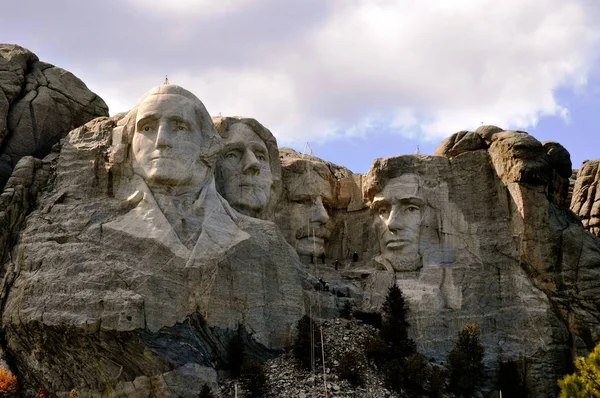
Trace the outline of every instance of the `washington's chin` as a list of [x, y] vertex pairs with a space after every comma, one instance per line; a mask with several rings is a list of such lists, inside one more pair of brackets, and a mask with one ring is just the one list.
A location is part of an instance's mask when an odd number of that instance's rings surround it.
[[325, 251], [324, 245], [325, 247], [326, 240], [321, 237], [311, 237], [306, 237], [297, 239], [296, 248], [298, 254], [310, 256], [309, 255], [321, 256]]

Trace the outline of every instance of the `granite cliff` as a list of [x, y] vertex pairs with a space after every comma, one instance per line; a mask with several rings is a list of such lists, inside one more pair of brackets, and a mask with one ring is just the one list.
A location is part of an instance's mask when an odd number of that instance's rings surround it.
[[[63, 396], [74, 387], [84, 396], [196, 396], [204, 383], [217, 387], [230, 339], [240, 331], [249, 357], [262, 360], [275, 356], [293, 340], [295, 323], [306, 313], [334, 319], [348, 302], [362, 311], [379, 311], [388, 287], [397, 283], [409, 301], [411, 330], [419, 352], [441, 364], [452, 347], [458, 330], [467, 322], [478, 323], [485, 352], [486, 392], [494, 389], [500, 364], [512, 363], [520, 369], [530, 397], [556, 397], [556, 379], [569, 370], [574, 357], [590, 351], [600, 340], [600, 241], [598, 235], [598, 161], [585, 162], [578, 172], [570, 199], [569, 189], [572, 167], [568, 151], [556, 142], [540, 142], [523, 131], [506, 131], [492, 125], [456, 133], [444, 140], [432, 155], [403, 155], [376, 159], [364, 176], [317, 157], [278, 147], [276, 139], [266, 127], [252, 118], [211, 116], [196, 95], [176, 85], [162, 85], [147, 92], [127, 114], [86, 120], [65, 120], [61, 113], [56, 137], [66, 135], [52, 152], [32, 150], [16, 162], [0, 198], [2, 348], [6, 365], [17, 374], [25, 392], [42, 386]], [[89, 97], [101, 114], [103, 101]], [[327, 280], [329, 290], [320, 290], [319, 279]], [[0, 84], [6, 98], [14, 93]]]

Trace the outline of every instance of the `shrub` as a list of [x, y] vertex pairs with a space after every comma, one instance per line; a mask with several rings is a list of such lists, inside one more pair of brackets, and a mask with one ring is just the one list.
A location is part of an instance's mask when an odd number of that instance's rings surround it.
[[[299, 320], [297, 327], [297, 336], [293, 346], [293, 353], [296, 360], [302, 369], [312, 370], [312, 362], [313, 358], [319, 358], [321, 350], [321, 343], [319, 331], [319, 327], [313, 319], [306, 315]], [[312, 339], [311, 336], [311, 330], [312, 332]]]
[[267, 378], [263, 367], [261, 363], [254, 361], [249, 361], [244, 364], [242, 368], [242, 385], [246, 393], [246, 398], [259, 398], [265, 396], [267, 389]]
[[340, 315], [342, 318], [349, 319], [352, 317], [352, 305], [350, 301], [346, 301], [340, 311]]
[[479, 340], [480, 332], [475, 324], [466, 323], [458, 335], [458, 341], [448, 356], [448, 364], [450, 373], [449, 384], [449, 392], [466, 397], [472, 396], [483, 377], [483, 365], [484, 349]]
[[419, 398], [424, 394], [426, 383], [429, 377], [429, 365], [426, 359], [422, 354], [414, 353], [407, 358], [405, 368], [405, 383], [404, 387], [409, 397], [414, 397]]
[[353, 314], [354, 317], [359, 320], [366, 324], [370, 325], [380, 330], [382, 326], [382, 319], [381, 314], [374, 312], [355, 311]]
[[17, 380], [15, 376], [8, 370], [4, 368], [0, 368], [0, 396], [9, 396], [16, 393], [17, 389]]
[[355, 387], [360, 386], [364, 386], [365, 382], [365, 379], [362, 361], [359, 355], [355, 352], [348, 352], [343, 355], [340, 360], [337, 370], [338, 375], [340, 379], [349, 381], [350, 384]]
[[50, 396], [50, 394], [48, 390], [43, 387], [40, 387], [37, 392], [34, 398], [49, 398]]
[[388, 352], [388, 347], [386, 343], [379, 335], [375, 335], [365, 340], [364, 347], [364, 351], [367, 358], [373, 361], [378, 368], [381, 368], [385, 362], [387, 358]]
[[79, 395], [76, 389], [72, 389], [69, 394], [69, 398], [79, 398]]
[[578, 357], [575, 361], [575, 373], [567, 375], [558, 381], [558, 385], [560, 388], [560, 398], [577, 397], [588, 398], [600, 396], [600, 343], [594, 349], [587, 357]]

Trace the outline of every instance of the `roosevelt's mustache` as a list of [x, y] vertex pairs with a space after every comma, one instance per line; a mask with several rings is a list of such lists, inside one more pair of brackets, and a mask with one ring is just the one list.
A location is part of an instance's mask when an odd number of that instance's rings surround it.
[[321, 238], [328, 238], [331, 232], [330, 229], [322, 225], [316, 225], [308, 228], [304, 227], [297, 230], [296, 235], [296, 239], [300, 239], [313, 236]]

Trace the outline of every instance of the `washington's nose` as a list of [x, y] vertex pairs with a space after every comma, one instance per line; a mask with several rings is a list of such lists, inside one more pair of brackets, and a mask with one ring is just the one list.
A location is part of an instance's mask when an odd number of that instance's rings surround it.
[[393, 208], [392, 208], [389, 215], [387, 223], [387, 226], [390, 231], [393, 232], [399, 231], [404, 228], [404, 224], [401, 216], [397, 209]]
[[328, 213], [323, 204], [321, 196], [316, 198], [316, 199], [311, 209], [311, 222], [325, 224], [329, 219]]
[[171, 140], [172, 138], [169, 130], [169, 126], [166, 124], [160, 123], [162, 124], [159, 124], [157, 133], [156, 137], [155, 146], [156, 148], [165, 147], [172, 147], [172, 143]]
[[261, 167], [260, 163], [253, 152], [250, 150], [246, 150], [243, 157], [243, 173], [246, 175], [258, 175]]

